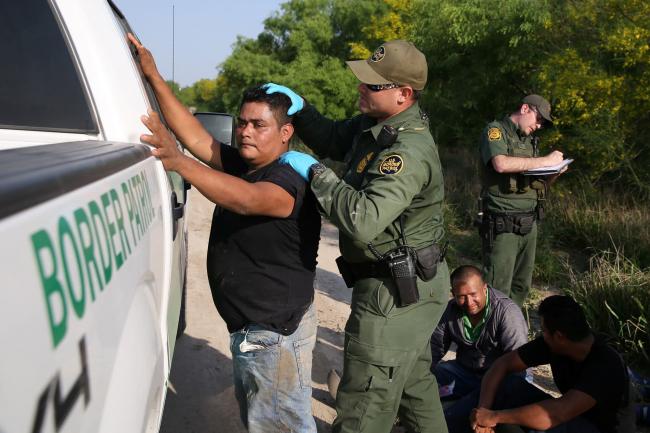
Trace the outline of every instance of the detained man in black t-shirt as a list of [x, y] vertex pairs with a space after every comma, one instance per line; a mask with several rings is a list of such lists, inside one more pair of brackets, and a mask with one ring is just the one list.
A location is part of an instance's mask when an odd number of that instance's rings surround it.
[[[592, 334], [581, 307], [569, 296], [551, 296], [542, 301], [539, 307], [543, 335], [498, 359], [487, 372], [482, 381], [479, 405], [472, 413], [470, 421], [476, 433], [491, 432], [495, 426], [497, 431], [514, 431], [566, 433], [631, 433], [635, 431], [633, 407], [630, 396], [630, 387], [626, 366], [619, 354], [598, 337]], [[562, 394], [561, 398], [555, 398], [523, 380], [509, 374], [544, 364], [550, 364], [555, 383]]]
[[157, 113], [151, 111], [141, 119], [153, 134], [141, 136], [141, 140], [154, 146], [152, 154], [159, 158], [167, 170], [176, 171], [216, 205], [208, 248], [207, 270], [214, 302], [231, 335], [235, 390], [242, 420], [250, 432], [317, 432], [311, 412], [311, 375], [312, 353], [316, 337], [316, 320], [313, 308], [314, 282], [320, 222], [315, 200], [306, 183], [290, 166], [278, 163], [278, 157], [288, 150], [288, 143], [293, 133], [291, 118], [286, 114], [292, 103], [284, 94], [268, 94], [260, 87], [249, 89], [244, 93], [236, 128], [238, 149], [217, 142], [175, 97], [158, 71], [150, 52], [130, 34], [130, 40], [139, 52], [141, 70], [153, 87], [166, 121], [178, 139], [202, 164], [180, 152], [173, 138], [162, 124]]

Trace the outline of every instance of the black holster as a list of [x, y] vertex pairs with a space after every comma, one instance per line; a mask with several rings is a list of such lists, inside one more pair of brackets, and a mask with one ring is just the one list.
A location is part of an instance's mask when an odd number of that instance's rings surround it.
[[343, 256], [339, 256], [335, 261], [342, 277], [345, 283], [348, 288], [352, 288], [356, 282], [356, 278], [352, 268], [351, 264], [344, 259]]
[[495, 231], [494, 228], [494, 219], [490, 218], [488, 214], [484, 213], [481, 221], [478, 225], [479, 235], [482, 240], [483, 250], [491, 251], [494, 244]]
[[418, 277], [423, 281], [429, 281], [436, 276], [438, 263], [442, 262], [445, 257], [448, 244], [446, 242], [442, 248], [437, 244], [433, 244], [427, 247], [422, 248], [416, 251], [417, 260], [416, 263], [416, 272]]

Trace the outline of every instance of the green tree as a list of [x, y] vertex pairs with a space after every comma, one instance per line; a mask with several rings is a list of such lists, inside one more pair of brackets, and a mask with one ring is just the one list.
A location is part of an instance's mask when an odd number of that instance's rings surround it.
[[429, 64], [429, 84], [421, 99], [422, 106], [430, 115], [432, 132], [440, 145], [476, 147], [480, 131], [487, 121], [500, 117], [516, 107], [522, 96], [532, 92], [543, 94], [552, 101], [557, 119], [556, 127], [542, 132], [543, 146], [559, 148], [577, 160], [571, 170], [581, 172], [593, 181], [619, 179], [650, 195], [650, 154], [647, 144], [650, 138], [650, 95], [645, 91], [650, 83], [650, 3], [640, 0], [358, 0], [291, 0], [281, 5], [281, 10], [266, 20], [264, 30], [256, 39], [239, 38], [216, 79], [199, 81], [188, 88], [177, 91], [183, 101], [200, 109], [236, 113], [242, 91], [252, 85], [273, 81], [293, 88], [327, 115], [338, 119], [356, 114], [356, 79], [345, 65], [347, 59], [366, 58], [381, 41], [399, 38], [411, 39], [425, 54]]
[[385, 27], [397, 34], [402, 28], [395, 10], [404, 10], [399, 2], [391, 0], [379, 2], [371, 0], [292, 0], [281, 5], [282, 11], [265, 20], [265, 30], [255, 39], [240, 38], [236, 43], [232, 54], [221, 66], [221, 72], [217, 80], [216, 99], [219, 109], [230, 112], [237, 110], [243, 89], [252, 85], [272, 81], [291, 87], [316, 106], [326, 115], [335, 118], [349, 117], [356, 112], [357, 80], [345, 65], [345, 60], [364, 55], [384, 34], [369, 31], [372, 20], [389, 24]]
[[179, 84], [173, 81], [169, 80], [165, 82], [171, 88], [174, 94], [184, 105], [188, 107], [192, 107], [196, 108], [197, 105], [195, 88], [196, 84], [182, 88]]
[[650, 136], [650, 96], [646, 90], [650, 81], [650, 6], [646, 1], [632, 0], [584, 0], [579, 2], [555, 1], [551, 4], [554, 11], [549, 33], [545, 33], [544, 44], [550, 48], [536, 79], [543, 91], [551, 95], [555, 102], [558, 128], [550, 138], [551, 142], [564, 149], [576, 157], [576, 167], [592, 180], [609, 180], [622, 178], [624, 186], [632, 186], [646, 196], [650, 195], [650, 153], [648, 149]]
[[415, 0], [413, 7], [414, 20], [410, 37], [425, 54], [429, 65], [428, 87], [421, 102], [432, 118], [431, 125], [434, 136], [441, 145], [455, 145], [477, 146], [478, 136], [486, 122], [502, 116], [516, 105], [523, 95], [536, 89], [531, 86], [531, 79], [539, 68], [539, 36], [550, 19], [549, 8], [545, 2], [534, 0], [512, 0], [508, 1], [490, 0]]

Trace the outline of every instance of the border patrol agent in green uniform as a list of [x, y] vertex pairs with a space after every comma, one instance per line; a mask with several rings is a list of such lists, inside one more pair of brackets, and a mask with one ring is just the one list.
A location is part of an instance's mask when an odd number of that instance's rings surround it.
[[481, 218], [478, 229], [482, 239], [486, 282], [509, 296], [521, 307], [526, 299], [531, 285], [535, 256], [537, 233], [537, 222], [543, 218], [543, 207], [548, 185], [552, 179], [522, 175], [527, 170], [558, 164], [563, 161], [563, 154], [556, 150], [543, 157], [538, 157], [537, 140], [532, 134], [546, 123], [551, 123], [551, 107], [548, 101], [539, 95], [527, 95], [518, 110], [502, 120], [489, 123], [482, 133], [480, 148], [482, 167], [482, 189], [480, 203]]
[[383, 43], [368, 60], [350, 61], [348, 65], [361, 82], [358, 86], [360, 115], [343, 121], [333, 121], [325, 118], [293, 92], [285, 87], [268, 83], [267, 92], [281, 91], [293, 98], [299, 110], [294, 117], [294, 126], [301, 139], [320, 156], [345, 161], [348, 169], [342, 179], [311, 156], [292, 151], [280, 158], [309, 180], [322, 212], [339, 229], [341, 257], [336, 261], [349, 287], [353, 287], [350, 316], [345, 329], [344, 368], [336, 399], [337, 416], [333, 425], [333, 432], [390, 432], [398, 412], [402, 423], [411, 431], [443, 433], [447, 431], [434, 377], [431, 373], [430, 337], [446, 306], [449, 289], [449, 275], [441, 242], [444, 234], [442, 208], [444, 188], [438, 152], [429, 130], [428, 118], [420, 109], [417, 98], [426, 83], [427, 67], [425, 56], [410, 42], [398, 40]]

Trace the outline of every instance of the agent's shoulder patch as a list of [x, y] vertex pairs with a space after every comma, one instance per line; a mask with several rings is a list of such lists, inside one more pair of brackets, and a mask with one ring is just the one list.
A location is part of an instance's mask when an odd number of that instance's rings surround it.
[[501, 139], [502, 135], [501, 130], [497, 127], [492, 127], [488, 129], [488, 137], [489, 141], [496, 141]]
[[379, 172], [385, 175], [390, 175], [397, 174], [403, 170], [404, 166], [404, 160], [400, 155], [396, 154], [392, 154], [385, 157], [384, 158], [379, 165]]

